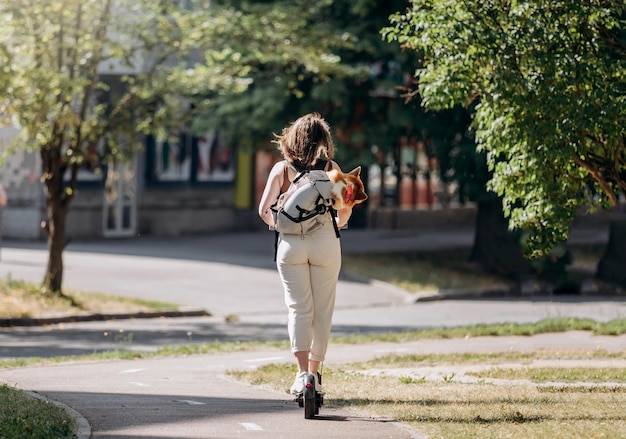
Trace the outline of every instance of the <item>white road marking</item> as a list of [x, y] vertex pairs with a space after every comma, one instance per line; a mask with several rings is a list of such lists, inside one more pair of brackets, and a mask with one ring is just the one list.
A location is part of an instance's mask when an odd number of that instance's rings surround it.
[[129, 369], [121, 371], [120, 373], [124, 374], [127, 373], [135, 373], [145, 370], [140, 368], [139, 368], [137, 369]]
[[182, 403], [190, 405], [205, 405], [205, 403], [197, 401], [191, 400], [174, 400], [174, 402], [178, 403]]
[[246, 430], [253, 431], [260, 431], [264, 430], [262, 427], [256, 424], [252, 423], [239, 423], [239, 425], [243, 426]]
[[150, 385], [149, 384], [145, 384], [140, 382], [126, 382], [129, 384], [134, 385], [140, 387], [150, 387]]
[[285, 358], [284, 356], [278, 356], [276, 357], [271, 357], [261, 358], [245, 360], [243, 361], [249, 363], [260, 362], [273, 361], [277, 360], [281, 360]]

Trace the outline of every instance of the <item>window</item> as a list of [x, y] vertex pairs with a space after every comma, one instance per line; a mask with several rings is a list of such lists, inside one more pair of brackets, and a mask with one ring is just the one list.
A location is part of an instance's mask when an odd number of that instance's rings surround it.
[[211, 183], [215, 182], [230, 183], [234, 181], [235, 175], [234, 153], [231, 145], [223, 140], [219, 133], [210, 133], [197, 137], [186, 131], [181, 131], [175, 139], [161, 141], [151, 137], [147, 137], [147, 183]]
[[191, 137], [188, 133], [180, 132], [177, 140], [156, 141], [154, 176], [159, 181], [186, 181], [190, 180], [191, 172]]
[[198, 152], [197, 169], [197, 181], [233, 181], [235, 172], [233, 164], [231, 147], [221, 140], [219, 133], [208, 133], [198, 138]]

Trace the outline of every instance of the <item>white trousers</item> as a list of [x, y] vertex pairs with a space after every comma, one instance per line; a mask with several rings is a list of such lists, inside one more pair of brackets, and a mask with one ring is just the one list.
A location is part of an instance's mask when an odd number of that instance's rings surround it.
[[336, 294], [336, 287], [341, 266], [341, 251], [340, 240], [336, 236], [332, 223], [329, 223], [311, 235], [280, 235], [277, 253], [277, 267], [283, 285], [285, 302], [288, 309], [288, 330], [292, 352], [310, 351], [310, 360], [323, 361], [325, 357], [331, 330]]

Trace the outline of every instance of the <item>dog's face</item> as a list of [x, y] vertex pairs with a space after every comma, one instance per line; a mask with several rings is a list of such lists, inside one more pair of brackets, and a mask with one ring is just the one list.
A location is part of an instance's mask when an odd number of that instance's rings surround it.
[[357, 204], [361, 203], [367, 199], [368, 197], [364, 190], [364, 185], [360, 177], [361, 166], [347, 173], [342, 173], [334, 169], [327, 173], [333, 185], [332, 192], [334, 208], [338, 210], [347, 207], [353, 207]]

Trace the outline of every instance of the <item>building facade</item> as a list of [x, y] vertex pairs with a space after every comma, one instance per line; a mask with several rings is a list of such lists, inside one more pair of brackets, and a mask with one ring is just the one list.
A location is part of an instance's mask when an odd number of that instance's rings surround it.
[[[176, 235], [256, 227], [254, 217], [251, 213], [254, 187], [252, 154], [240, 153], [213, 133], [200, 137], [182, 131], [177, 142], [159, 142], [152, 138], [145, 139], [145, 148], [129, 163], [108, 164], [86, 163], [79, 172], [77, 192], [70, 207], [67, 222], [68, 238], [128, 237], [143, 234]], [[8, 204], [4, 209], [2, 234], [6, 237], [21, 239], [41, 239], [45, 236], [40, 224], [46, 220], [45, 199], [41, 182], [41, 166], [38, 153], [20, 151], [8, 158], [0, 170], [0, 182], [7, 192]], [[18, 133], [14, 127], [0, 128], [0, 148], [5, 149]]]

